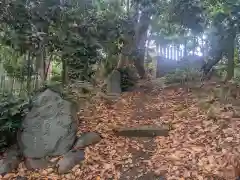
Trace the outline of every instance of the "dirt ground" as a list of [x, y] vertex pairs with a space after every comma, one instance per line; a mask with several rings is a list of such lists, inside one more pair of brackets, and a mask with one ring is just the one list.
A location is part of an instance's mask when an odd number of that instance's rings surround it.
[[[203, 180], [207, 179], [226, 180], [235, 180], [239, 174], [240, 146], [240, 113], [238, 105], [238, 95], [223, 97], [223, 93], [227, 90], [212, 82], [199, 89], [200, 88], [186, 88], [178, 87], [162, 89], [147, 86], [123, 94], [118, 102], [110, 105], [103, 102], [98, 102], [93, 106], [86, 109], [79, 117], [80, 124], [79, 129], [79, 133], [90, 131], [99, 132], [103, 138], [100, 143], [89, 147], [85, 149], [85, 161], [74, 168], [70, 174], [58, 176], [54, 169], [51, 171], [27, 171], [22, 163], [16, 173], [9, 174], [1, 179], [16, 179], [17, 176], [29, 179], [71, 179], [94, 180], [164, 180]], [[112, 130], [119, 127], [136, 127], [140, 125], [150, 125], [160, 126], [166, 124], [171, 125], [172, 129], [167, 137], [143, 138], [138, 138], [116, 137]], [[238, 91], [237, 87], [234, 91]]]

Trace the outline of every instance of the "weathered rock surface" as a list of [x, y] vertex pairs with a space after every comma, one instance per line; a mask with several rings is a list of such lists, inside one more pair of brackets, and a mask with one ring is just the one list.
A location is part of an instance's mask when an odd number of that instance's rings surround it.
[[84, 158], [85, 155], [83, 150], [72, 150], [70, 151], [64, 155], [62, 159], [57, 163], [58, 171], [60, 174], [64, 174], [69, 172], [74, 166], [78, 164], [85, 159]]
[[169, 130], [169, 128], [167, 126], [165, 127], [149, 126], [145, 125], [147, 126], [143, 126], [131, 128], [121, 128], [114, 130], [115, 134], [118, 136], [135, 137], [147, 137], [164, 136], [168, 136]]
[[74, 146], [74, 149], [80, 149], [85, 147], [91, 145], [98, 143], [101, 139], [100, 135], [98, 133], [92, 132], [87, 132], [89, 133], [85, 133], [78, 138]]
[[27, 158], [25, 161], [26, 168], [30, 170], [40, 169], [44, 169], [48, 168], [48, 167], [50, 164], [50, 162], [43, 158], [39, 159], [31, 158]]
[[121, 74], [118, 70], [114, 70], [112, 73], [112, 74], [109, 75], [107, 82], [107, 93], [110, 94], [120, 94], [122, 92], [121, 87]]
[[48, 89], [38, 95], [33, 102], [33, 106], [31, 110], [27, 115], [23, 121], [22, 126], [22, 131], [18, 133], [18, 142], [21, 150], [24, 156], [30, 158], [42, 158], [48, 156], [53, 156], [62, 155], [70, 150], [74, 142], [76, 137], [77, 125], [76, 116], [77, 112], [77, 108], [72, 105], [74, 104], [70, 102], [63, 99], [58, 93]]
[[13, 170], [17, 168], [20, 162], [20, 154], [18, 149], [17, 146], [13, 146], [6, 152], [6, 156], [2, 159], [0, 161], [0, 175], [3, 174], [9, 173], [13, 171]]

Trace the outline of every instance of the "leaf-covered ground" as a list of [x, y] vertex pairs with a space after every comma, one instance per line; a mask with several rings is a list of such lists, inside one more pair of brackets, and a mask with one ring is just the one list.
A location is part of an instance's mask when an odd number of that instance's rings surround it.
[[[70, 174], [59, 176], [54, 172], [54, 169], [50, 169], [39, 172], [34, 172], [26, 171], [22, 163], [19, 168], [18, 173], [5, 175], [5, 179], [15, 179], [17, 175], [26, 176], [30, 179], [70, 179], [93, 180], [153, 180], [157, 179], [178, 180], [201, 180], [214, 179], [219, 180], [223, 179], [230, 180], [234, 180], [238, 174], [238, 162], [240, 159], [240, 117], [232, 104], [221, 104], [216, 98], [212, 97], [214, 87], [210, 85], [207, 89], [196, 92], [190, 92], [182, 88], [167, 88], [162, 90], [158, 89], [141, 88], [133, 92], [124, 93], [117, 103], [111, 105], [100, 102], [80, 113], [79, 122], [80, 120], [79, 132], [94, 131], [99, 132], [103, 138], [100, 143], [85, 149], [86, 159], [82, 164], [75, 167]], [[116, 137], [112, 131], [113, 128], [136, 126], [145, 124], [154, 124], [158, 125], [165, 124], [170, 124], [172, 128], [169, 137], [143, 138], [134, 138]]]

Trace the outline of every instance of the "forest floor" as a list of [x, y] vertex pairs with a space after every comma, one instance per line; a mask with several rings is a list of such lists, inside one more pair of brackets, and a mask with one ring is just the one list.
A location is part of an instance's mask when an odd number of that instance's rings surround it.
[[[229, 102], [225, 97], [225, 102], [221, 102], [216, 96], [216, 92], [223, 93], [223, 89], [217, 85], [212, 83], [200, 88], [183, 88], [179, 87], [165, 88], [164, 89], [145, 87], [139, 88], [134, 91], [123, 93], [119, 101], [114, 104], [108, 104], [100, 102], [82, 112], [79, 118], [80, 122], [79, 133], [90, 131], [99, 132], [103, 138], [98, 144], [85, 148], [85, 160], [81, 165], [74, 168], [70, 174], [59, 177], [53, 172], [44, 175], [40, 172], [22, 172], [18, 171], [18, 175], [27, 174], [30, 179], [68, 179], [91, 180], [161, 180], [165, 179], [170, 180], [203, 180], [212, 179], [219, 180], [223, 179], [228, 180], [235, 180], [238, 174], [238, 166], [240, 158], [240, 119], [239, 112], [240, 106], [237, 100]], [[142, 138], [138, 138], [116, 137], [111, 129], [119, 127], [136, 127], [140, 125], [155, 125], [170, 124], [172, 128], [168, 137]]]

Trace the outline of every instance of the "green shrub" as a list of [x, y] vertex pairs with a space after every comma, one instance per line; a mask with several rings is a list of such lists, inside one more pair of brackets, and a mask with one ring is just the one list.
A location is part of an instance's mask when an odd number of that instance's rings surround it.
[[61, 82], [62, 80], [62, 76], [61, 75], [57, 75], [57, 73], [55, 76], [55, 74], [51, 77], [51, 81], [54, 82]]
[[123, 92], [129, 90], [129, 88], [133, 87], [135, 83], [136, 80], [134, 76], [133, 75], [134, 72], [133, 71], [131, 67], [126, 67], [119, 69], [120, 74], [121, 72], [121, 87]]
[[226, 75], [227, 73], [227, 66], [223, 64], [221, 64], [217, 65], [214, 69], [215, 71], [215, 75], [218, 77], [223, 79]]
[[236, 68], [235, 66], [234, 72], [234, 76], [231, 80], [232, 83], [238, 86], [240, 86], [240, 69], [238, 65]]
[[166, 84], [178, 83], [182, 82], [181, 83], [183, 82], [185, 78], [185, 74], [184, 71], [183, 71], [179, 69], [178, 68], [175, 72], [167, 73], [169, 74], [165, 75]]
[[51, 74], [51, 79], [50, 80], [54, 82], [61, 82], [62, 81], [62, 77], [61, 70], [62, 72], [61, 66], [62, 65], [55, 62], [53, 62], [53, 64]]
[[[6, 72], [7, 72], [8, 76], [18, 78], [16, 79], [26, 80], [29, 72], [31, 75], [34, 74], [34, 70], [32, 65], [30, 66], [29, 67], [26, 61], [25, 61], [23, 57], [15, 57], [15, 59], [7, 60], [3, 61], [3, 67]], [[30, 71], [30, 72], [27, 71], [31, 70]]]
[[[227, 75], [227, 65], [221, 64], [218, 65], [214, 68], [218, 77], [221, 77], [219, 78], [224, 79]], [[240, 85], [240, 64], [236, 64], [234, 70], [234, 76], [231, 81], [235, 84]]]
[[12, 94], [1, 94], [0, 97], [0, 144], [0, 148], [8, 146], [15, 142], [16, 138], [16, 134], [21, 125], [21, 121], [28, 111], [29, 105], [30, 104], [23, 99], [14, 97]]
[[201, 74], [198, 70], [189, 68], [190, 69], [177, 69], [175, 72], [169, 73], [165, 76], [166, 84], [178, 83], [182, 83], [183, 84], [187, 82], [192, 81], [200, 80]]

